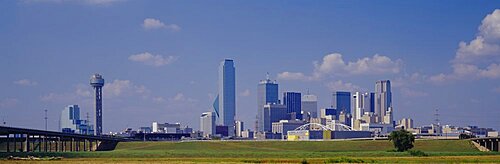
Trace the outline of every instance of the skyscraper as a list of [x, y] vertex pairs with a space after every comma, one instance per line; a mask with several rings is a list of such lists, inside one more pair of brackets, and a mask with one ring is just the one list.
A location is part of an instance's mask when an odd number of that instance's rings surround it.
[[216, 123], [215, 114], [214, 112], [205, 112], [201, 115], [200, 120], [200, 128], [203, 133], [204, 138], [205, 137], [209, 137], [215, 134]]
[[317, 116], [318, 111], [317, 102], [317, 96], [311, 94], [307, 94], [302, 96], [301, 108], [304, 114], [310, 113], [310, 117], [316, 118]]
[[286, 106], [281, 104], [266, 104], [268, 105], [264, 105], [264, 108], [263, 113], [264, 111], [263, 118], [264, 125], [262, 131], [269, 132], [273, 131], [272, 130], [272, 123], [274, 122], [278, 122], [281, 120], [286, 120], [288, 119], [287, 110]]
[[104, 80], [100, 74], [95, 74], [91, 77], [90, 81], [90, 85], [94, 88], [95, 94], [95, 111], [94, 122], [95, 126], [94, 131], [96, 136], [97, 135], [98, 136], [102, 134], [102, 88], [104, 85]]
[[218, 95], [214, 103], [214, 108], [217, 104], [218, 108], [215, 108], [215, 111], [218, 117], [217, 120], [220, 125], [228, 126], [230, 135], [232, 136], [234, 135], [235, 117], [235, 107], [236, 109], [235, 100], [235, 70], [234, 63], [232, 59], [226, 59], [220, 63], [219, 70]]
[[243, 122], [239, 120], [238, 119], [235, 123], [236, 137], [242, 137], [242, 131], [244, 131], [244, 122]]
[[355, 120], [357, 119], [361, 119], [365, 113], [366, 112], [373, 112], [374, 102], [374, 93], [367, 93], [355, 92], [353, 95], [353, 119]]
[[80, 117], [80, 109], [78, 105], [69, 105], [61, 112], [60, 123], [60, 130], [65, 133], [70, 133], [85, 134], [92, 135], [94, 132], [92, 126], [90, 125], [88, 120], [81, 120]]
[[390, 81], [388, 80], [380, 80], [382, 81], [377, 81], [375, 85], [375, 115], [376, 113], [378, 119], [377, 122], [381, 122], [387, 124], [392, 124], [393, 122], [391, 118], [393, 117], [388, 117], [390, 119], [383, 119], [386, 117], [386, 113], [389, 111], [391, 115], [392, 116], [392, 95]]
[[287, 109], [287, 113], [292, 114], [290, 113], [295, 113], [295, 118], [301, 120], [302, 120], [301, 107], [301, 93], [297, 92], [284, 92], [283, 95], [283, 102]]
[[256, 131], [261, 131], [263, 130], [264, 122], [264, 115], [263, 117], [264, 111], [264, 105], [268, 104], [278, 104], [278, 85], [275, 81], [271, 81], [269, 77], [269, 74], [267, 74], [266, 80], [261, 80], [258, 85], [257, 98], [257, 106], [258, 104], [257, 110], [257, 114]]
[[346, 92], [338, 91], [333, 93], [333, 99], [332, 104], [333, 108], [335, 108], [337, 112], [337, 116], [341, 111], [344, 111], [344, 113], [349, 114], [351, 113], [351, 94], [350, 92]]

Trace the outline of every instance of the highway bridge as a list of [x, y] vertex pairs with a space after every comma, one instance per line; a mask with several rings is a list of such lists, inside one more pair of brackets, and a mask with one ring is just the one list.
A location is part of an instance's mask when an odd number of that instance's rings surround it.
[[114, 150], [119, 141], [125, 141], [121, 138], [106, 136], [101, 136], [87, 135], [67, 133], [20, 128], [0, 126], [0, 152], [61, 152], [84, 151], [105, 151]]
[[484, 151], [495, 151], [499, 152], [500, 137], [488, 137], [484, 138], [473, 138], [470, 140], [474, 142], [473, 143], [479, 150]]

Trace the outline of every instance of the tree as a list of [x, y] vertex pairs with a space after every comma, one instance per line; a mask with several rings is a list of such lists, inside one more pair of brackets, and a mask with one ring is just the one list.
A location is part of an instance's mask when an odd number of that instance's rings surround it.
[[410, 149], [414, 147], [413, 144], [415, 140], [415, 137], [409, 132], [405, 130], [400, 130], [396, 131], [392, 131], [389, 136], [389, 140], [393, 142], [394, 146], [397, 150], [397, 151], [402, 152]]

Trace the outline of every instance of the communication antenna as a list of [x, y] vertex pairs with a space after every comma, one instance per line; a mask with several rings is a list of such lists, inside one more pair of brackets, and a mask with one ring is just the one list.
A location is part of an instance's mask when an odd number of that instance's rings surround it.
[[440, 121], [439, 116], [440, 116], [439, 111], [439, 109], [435, 109], [435, 115], [434, 113], [435, 119], [436, 120], [434, 120], [436, 125], [440, 125]]
[[47, 122], [48, 119], [47, 114], [48, 110], [46, 109], [44, 110], [45, 114], [45, 118], [44, 116], [45, 122], [45, 131], [49, 130], [48, 129], [48, 120]]
[[269, 82], [270, 79], [270, 76], [268, 71], [266, 74], [266, 78]]

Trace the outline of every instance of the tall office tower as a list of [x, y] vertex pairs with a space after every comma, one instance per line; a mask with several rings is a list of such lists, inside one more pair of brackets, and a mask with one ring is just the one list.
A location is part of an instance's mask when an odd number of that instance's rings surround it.
[[244, 123], [242, 121], [238, 120], [235, 122], [236, 137], [242, 137], [242, 131], [244, 131]]
[[392, 117], [393, 112], [392, 109], [388, 109], [393, 107], [392, 106], [392, 95], [390, 81], [388, 80], [380, 80], [382, 81], [377, 81], [375, 85], [375, 115], [376, 113], [378, 119], [377, 122], [388, 124], [392, 124], [392, 119], [384, 119], [386, 115], [387, 112], [390, 111]]
[[258, 85], [257, 102], [258, 105], [257, 110], [257, 119], [255, 132], [256, 131], [258, 132], [263, 130], [264, 122], [264, 115], [263, 117], [264, 111], [264, 105], [268, 104], [278, 104], [278, 85], [275, 81], [271, 81], [268, 73], [267, 76], [266, 80], [261, 80]]
[[104, 85], [104, 80], [100, 74], [95, 74], [91, 77], [90, 81], [90, 85], [94, 88], [95, 94], [95, 111], [94, 122], [95, 126], [94, 131], [96, 136], [97, 135], [98, 136], [102, 134], [102, 88]]
[[281, 120], [288, 120], [287, 108], [285, 105], [279, 104], [268, 104], [264, 105], [264, 110], [263, 121], [264, 123], [263, 130], [261, 131], [270, 132], [272, 131], [272, 123], [274, 122], [278, 122]]
[[80, 109], [78, 105], [69, 105], [61, 112], [60, 123], [61, 132], [68, 133], [86, 134], [91, 135], [94, 133], [92, 126], [90, 125], [88, 120], [81, 120], [80, 117]]
[[216, 122], [215, 113], [213, 112], [203, 112], [200, 118], [200, 127], [204, 137], [209, 137], [215, 134]]
[[286, 105], [287, 111], [287, 113], [292, 114], [290, 113], [295, 113], [295, 118], [301, 120], [302, 120], [301, 107], [301, 93], [295, 92], [284, 92], [283, 95], [283, 104]]
[[333, 93], [333, 98], [332, 105], [337, 111], [337, 115], [340, 114], [341, 111], [344, 111], [344, 113], [349, 114], [351, 113], [351, 94], [350, 92], [346, 92], [338, 91]]
[[228, 131], [230, 136], [234, 136], [235, 116], [236, 105], [235, 104], [235, 70], [234, 63], [232, 59], [226, 59], [220, 63], [219, 69], [218, 90], [218, 94], [214, 103], [214, 106], [217, 117], [217, 121], [219, 125], [228, 126], [229, 130]]
[[307, 95], [303, 95], [301, 104], [301, 108], [304, 114], [310, 113], [310, 117], [314, 118], [318, 117], [317, 115], [318, 111], [317, 102], [318, 104], [317, 97], [317, 96], [310, 94], [305, 94]]
[[353, 95], [353, 119], [356, 120], [361, 119], [366, 112], [372, 112], [374, 104], [373, 102], [374, 98], [373, 93], [367, 93], [355, 92]]

